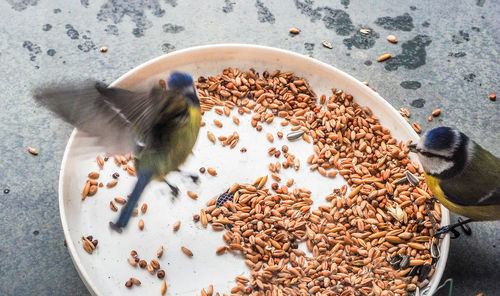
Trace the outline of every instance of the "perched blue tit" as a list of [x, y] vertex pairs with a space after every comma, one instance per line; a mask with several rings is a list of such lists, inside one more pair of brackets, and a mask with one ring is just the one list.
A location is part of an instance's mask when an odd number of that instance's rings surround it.
[[417, 145], [410, 145], [410, 150], [417, 154], [426, 174], [425, 178], [429, 188], [440, 203], [454, 213], [471, 218], [461, 225], [471, 221], [500, 220], [500, 159], [496, 157], [458, 130], [448, 127], [437, 127], [425, 133]]
[[120, 152], [124, 154], [134, 150], [136, 168], [138, 179], [126, 205], [121, 212], [117, 224], [109, 223], [112, 227], [119, 231], [126, 226], [136, 204], [147, 184], [154, 178], [163, 180], [168, 173], [178, 168], [186, 159], [191, 152], [199, 132], [201, 117], [199, 98], [191, 76], [187, 74], [175, 72], [168, 78], [165, 89], [158, 84], [146, 90], [136, 92], [114, 87], [108, 87], [95, 81], [88, 81], [82, 84], [52, 86], [37, 90], [34, 95], [35, 99], [63, 119], [91, 137], [96, 137], [100, 145], [104, 145], [108, 152], [116, 153]]

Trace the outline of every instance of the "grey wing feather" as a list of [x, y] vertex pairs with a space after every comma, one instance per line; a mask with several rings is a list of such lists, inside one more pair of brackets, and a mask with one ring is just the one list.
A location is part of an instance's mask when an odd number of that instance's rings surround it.
[[165, 96], [157, 89], [140, 93], [117, 88], [107, 88], [95, 81], [87, 81], [83, 83], [72, 85], [68, 84], [52, 86], [35, 90], [34, 97], [38, 102], [55, 113], [64, 120], [90, 136], [98, 138], [99, 144], [104, 147], [108, 153], [123, 153], [134, 151], [138, 141], [147, 143], [147, 131], [151, 130], [154, 120], [162, 105], [166, 103]]

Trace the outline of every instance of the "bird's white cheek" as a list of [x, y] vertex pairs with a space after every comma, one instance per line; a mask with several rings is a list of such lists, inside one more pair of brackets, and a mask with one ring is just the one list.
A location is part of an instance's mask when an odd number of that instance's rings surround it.
[[453, 166], [453, 162], [444, 160], [436, 157], [429, 157], [421, 155], [419, 155], [419, 158], [425, 171], [428, 173], [433, 174], [437, 174], [441, 173], [446, 170], [449, 169]]

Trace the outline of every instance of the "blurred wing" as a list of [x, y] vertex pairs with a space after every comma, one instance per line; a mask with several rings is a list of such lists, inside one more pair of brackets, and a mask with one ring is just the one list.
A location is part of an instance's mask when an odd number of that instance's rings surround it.
[[95, 81], [87, 81], [81, 84], [73, 85], [69, 84], [53, 86], [37, 90], [34, 96], [37, 101], [66, 121], [92, 137], [98, 138], [99, 145], [104, 146], [109, 153], [126, 153], [134, 150], [138, 141], [147, 142], [148, 134], [154, 122], [167, 100], [164, 90], [157, 88], [143, 92], [134, 92], [117, 88], [109, 88]]

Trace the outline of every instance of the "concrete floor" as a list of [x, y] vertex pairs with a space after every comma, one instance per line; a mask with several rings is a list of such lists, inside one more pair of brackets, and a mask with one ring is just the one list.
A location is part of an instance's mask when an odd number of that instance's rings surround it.
[[[499, 2], [490, 0], [442, 1], [323, 1], [303, 0], [269, 1], [259, 0], [241, 1], [145, 0], [129, 2], [122, 0], [94, 1], [84, 0], [76, 1], [0, 0], [0, 100], [2, 109], [0, 113], [0, 228], [0, 295], [88, 295], [63, 244], [64, 239], [59, 217], [57, 194], [59, 167], [71, 128], [34, 104], [30, 92], [35, 85], [64, 78], [79, 79], [90, 77], [110, 82], [138, 64], [167, 52], [203, 44], [234, 42], [274, 46], [306, 54], [342, 69], [362, 81], [367, 81], [396, 108], [405, 107], [412, 111], [411, 120], [420, 124], [424, 130], [441, 125], [455, 126], [498, 156], [500, 152], [500, 120], [499, 103], [488, 100], [489, 93], [499, 92], [500, 78], [498, 67], [500, 44]], [[499, 295], [499, 265], [500, 245], [499, 222], [472, 224], [473, 235], [453, 241], [444, 278], [454, 278], [454, 295]], [[394, 57], [385, 63], [376, 63], [376, 57], [390, 51]], [[442, 114], [431, 123], [426, 120], [434, 108], [442, 109]], [[26, 146], [37, 147], [40, 153], [36, 158], [26, 152]], [[400, 42], [395, 45], [384, 40], [388, 34], [395, 34]], [[294, 37], [287, 32], [292, 27], [298, 27], [302, 32]], [[333, 50], [321, 46], [322, 39], [332, 43]], [[358, 32], [360, 28], [372, 29], [368, 37]], [[98, 51], [102, 45], [110, 49], [104, 54]]]

